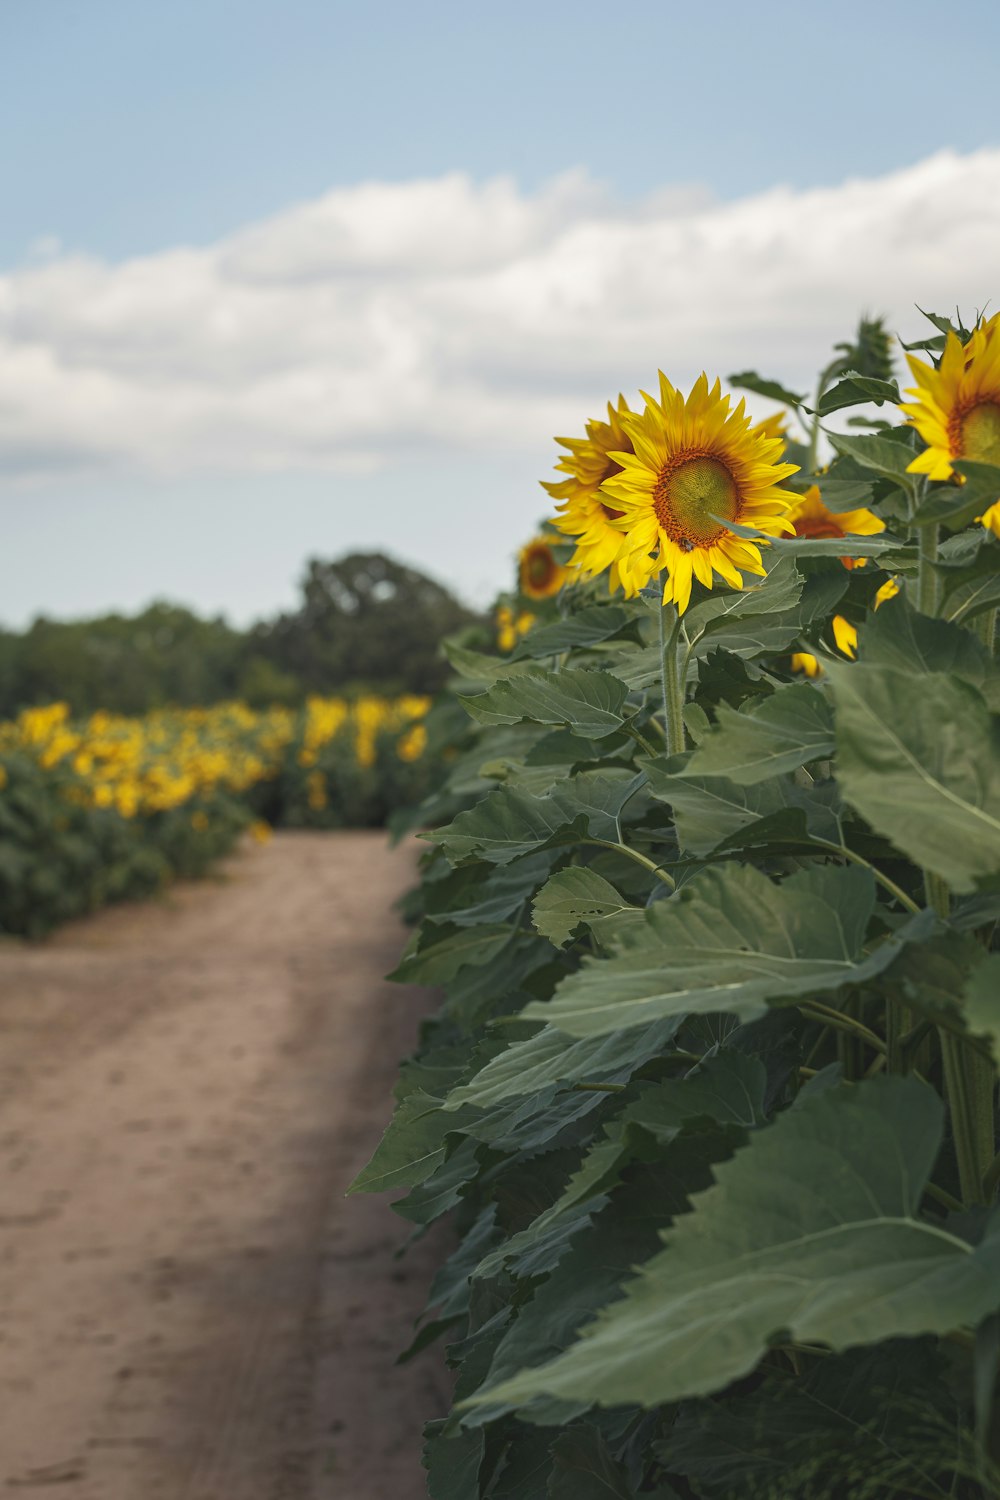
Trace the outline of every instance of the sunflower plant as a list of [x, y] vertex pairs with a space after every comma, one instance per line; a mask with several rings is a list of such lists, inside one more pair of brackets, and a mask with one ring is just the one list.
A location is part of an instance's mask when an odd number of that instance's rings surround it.
[[450, 1214], [458, 1242], [436, 1278], [414, 1350], [443, 1335], [455, 1378], [455, 1405], [427, 1428], [428, 1487], [433, 1500], [544, 1500], [608, 1495], [668, 1499], [1000, 1496], [1000, 1226], [996, 1088], [1000, 1033], [1000, 671], [996, 659], [1000, 404], [993, 319], [967, 330], [935, 317], [929, 337], [907, 351], [916, 391], [899, 392], [888, 333], [871, 317], [834, 353], [809, 397], [750, 371], [728, 380], [784, 410], [761, 420], [703, 375], [686, 394], [662, 375], [653, 394], [615, 404], [561, 447], [552, 494], [566, 577], [525, 634], [508, 633], [496, 653], [451, 643], [452, 693], [427, 719], [430, 753], [449, 758], [450, 776], [412, 817], [427, 839], [411, 937], [393, 978], [441, 988], [443, 1005], [400, 1075], [394, 1119], [355, 1189], [395, 1191], [395, 1208], [419, 1230]]

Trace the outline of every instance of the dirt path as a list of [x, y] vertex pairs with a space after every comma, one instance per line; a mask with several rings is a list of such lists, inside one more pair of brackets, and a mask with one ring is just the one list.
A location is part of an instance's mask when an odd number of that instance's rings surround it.
[[425, 1494], [419, 1460], [421, 1423], [448, 1405], [436, 1354], [395, 1371], [393, 1358], [422, 1302], [437, 1250], [425, 1240], [402, 1263], [393, 1258], [409, 1227], [378, 1200], [342, 1196], [385, 1124], [396, 1065], [411, 1045], [423, 1009], [421, 995], [380, 981], [397, 957], [404, 934], [390, 904], [412, 878], [412, 853], [388, 850], [380, 834], [285, 835], [230, 862], [223, 880], [178, 888], [162, 903], [113, 910], [68, 928], [42, 947], [0, 946], [0, 1493], [63, 1496], [70, 1500], [413, 1500]]

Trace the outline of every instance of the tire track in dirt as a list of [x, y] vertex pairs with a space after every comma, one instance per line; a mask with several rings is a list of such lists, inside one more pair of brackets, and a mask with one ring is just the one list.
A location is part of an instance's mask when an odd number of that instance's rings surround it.
[[162, 904], [116, 909], [64, 930], [43, 946], [0, 946], [0, 1484], [12, 1493], [104, 1500], [414, 1500], [425, 1493], [419, 1460], [421, 1422], [448, 1406], [444, 1378], [434, 1352], [401, 1370], [392, 1368], [441, 1251], [430, 1237], [398, 1262], [408, 1228], [379, 1200], [342, 1198], [384, 1126], [398, 1058], [410, 1049], [426, 1004], [418, 993], [383, 983], [404, 938], [390, 905], [412, 879], [412, 852], [388, 850], [380, 834], [328, 835], [285, 834], [229, 863], [223, 880], [176, 888]]

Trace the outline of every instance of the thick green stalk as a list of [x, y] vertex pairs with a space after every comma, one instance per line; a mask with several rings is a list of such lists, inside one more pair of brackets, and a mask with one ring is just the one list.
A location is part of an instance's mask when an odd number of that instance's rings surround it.
[[907, 1018], [905, 1008], [898, 999], [887, 995], [885, 1013], [886, 1069], [891, 1073], [902, 1073], [906, 1071], [905, 1060], [901, 1044]]
[[963, 1203], [966, 1207], [986, 1203], [987, 1197], [986, 1186], [995, 1155], [994, 1110], [993, 1102], [995, 1074], [991, 1063], [952, 1032], [939, 1028], [946, 1095], [949, 1108]]
[[666, 630], [663, 605], [660, 616], [661, 666], [662, 689], [667, 749], [669, 755], [677, 754], [685, 750], [685, 733], [683, 719], [684, 694], [679, 674], [678, 647], [680, 632], [680, 618], [676, 617], [668, 634]]
[[933, 616], [937, 614], [939, 589], [937, 574], [933, 565], [938, 558], [939, 534], [939, 527], [931, 525], [920, 528], [919, 535], [918, 592], [918, 608], [922, 613]]
[[950, 913], [950, 893], [947, 885], [940, 876], [930, 871], [924, 871], [924, 881], [927, 904], [942, 917], [947, 919]]

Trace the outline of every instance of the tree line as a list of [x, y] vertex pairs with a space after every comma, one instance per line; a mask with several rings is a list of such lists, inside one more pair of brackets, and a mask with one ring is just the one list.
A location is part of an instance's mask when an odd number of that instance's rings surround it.
[[307, 694], [369, 689], [385, 693], [437, 691], [447, 672], [438, 650], [441, 636], [480, 619], [444, 587], [420, 572], [381, 553], [355, 553], [334, 561], [308, 561], [297, 608], [239, 631], [220, 617], [204, 618], [184, 606], [159, 601], [133, 616], [116, 614], [69, 622], [38, 617], [25, 632], [0, 630], [0, 717], [10, 717], [22, 707], [65, 700], [76, 715], [101, 709], [134, 715], [169, 704], [190, 706], [239, 697], [254, 706], [300, 702]]

